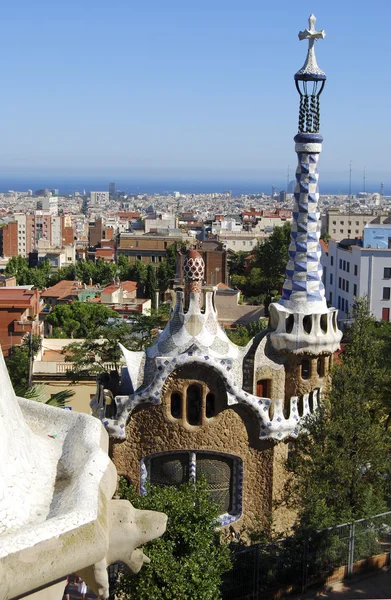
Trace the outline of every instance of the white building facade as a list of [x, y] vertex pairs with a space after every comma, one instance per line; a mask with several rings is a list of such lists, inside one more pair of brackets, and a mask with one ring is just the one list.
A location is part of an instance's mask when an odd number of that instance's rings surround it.
[[391, 249], [385, 248], [363, 247], [361, 240], [344, 240], [340, 242], [329, 240], [328, 253], [322, 253], [322, 262], [324, 271], [323, 276], [327, 299], [328, 303], [337, 306], [339, 313], [339, 322], [341, 326], [349, 319], [355, 297], [367, 297], [370, 311], [378, 320], [390, 321], [391, 313]]

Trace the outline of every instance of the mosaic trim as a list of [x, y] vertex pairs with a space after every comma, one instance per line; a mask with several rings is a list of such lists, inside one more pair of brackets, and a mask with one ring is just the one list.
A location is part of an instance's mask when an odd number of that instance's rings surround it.
[[[289, 417], [284, 416], [284, 400], [272, 400], [268, 398], [260, 398], [245, 391], [237, 385], [235, 377], [232, 371], [232, 359], [217, 359], [198, 351], [190, 351], [174, 358], [168, 357], [161, 357], [156, 359], [156, 373], [152, 383], [132, 396], [117, 396], [115, 400], [117, 407], [117, 415], [115, 420], [104, 419], [103, 423], [111, 437], [125, 439], [126, 435], [125, 428], [126, 423], [135, 407], [142, 403], [147, 403], [157, 405], [161, 403], [162, 390], [168, 376], [177, 368], [187, 364], [202, 365], [207, 365], [221, 376], [225, 386], [228, 402], [228, 406], [236, 404], [245, 404], [252, 409], [258, 421], [259, 427], [259, 438], [264, 439], [270, 438], [280, 440], [289, 437], [297, 437], [300, 430], [300, 421], [307, 413], [300, 415], [297, 408], [298, 397], [290, 398]], [[314, 394], [314, 409], [319, 400], [319, 393], [317, 390]], [[274, 413], [272, 419], [270, 416], [270, 408], [273, 403]]]

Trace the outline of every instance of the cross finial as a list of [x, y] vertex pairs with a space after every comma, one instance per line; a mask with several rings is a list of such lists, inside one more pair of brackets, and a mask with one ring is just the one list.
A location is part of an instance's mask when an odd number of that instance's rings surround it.
[[305, 39], [309, 39], [309, 46], [311, 47], [316, 39], [324, 39], [325, 35], [326, 35], [324, 30], [316, 31], [315, 26], [316, 22], [316, 18], [314, 14], [311, 14], [308, 20], [309, 25], [309, 29], [306, 29], [298, 34], [300, 41]]
[[315, 30], [316, 18], [312, 13], [308, 19], [309, 25], [309, 30], [308, 28], [298, 33], [299, 40], [308, 40], [309, 44], [306, 60], [301, 70], [296, 73], [295, 78], [297, 80], [305, 80], [326, 79], [326, 75], [318, 66], [316, 61], [314, 45], [315, 41], [319, 39], [323, 39], [326, 35], [324, 30], [318, 31]]

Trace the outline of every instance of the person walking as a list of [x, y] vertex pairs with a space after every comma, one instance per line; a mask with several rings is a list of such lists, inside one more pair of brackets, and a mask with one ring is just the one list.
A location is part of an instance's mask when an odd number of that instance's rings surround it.
[[85, 582], [79, 576], [78, 581], [78, 592], [81, 594], [82, 600], [85, 600], [85, 596], [87, 592], [87, 586]]

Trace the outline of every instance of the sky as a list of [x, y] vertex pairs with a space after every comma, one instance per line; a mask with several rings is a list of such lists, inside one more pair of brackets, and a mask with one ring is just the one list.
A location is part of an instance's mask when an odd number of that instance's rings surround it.
[[390, 162], [390, 45], [391, 4], [390, 0], [303, 0], [299, 2], [250, 0], [102, 0], [5, 0], [2, 6], [0, 25], [0, 140], [0, 176], [39, 173], [71, 175], [97, 173], [112, 180], [126, 175], [147, 178], [171, 177], [260, 179], [271, 176], [284, 182], [288, 166], [292, 175], [296, 165], [293, 137], [297, 131], [298, 97], [292, 76], [304, 63], [308, 42], [299, 42], [297, 34], [307, 26], [311, 11], [317, 16], [316, 29], [325, 29], [327, 38], [315, 44], [318, 64], [329, 76], [321, 100], [321, 131], [324, 141], [319, 167], [324, 178], [335, 182], [348, 180], [351, 160], [353, 181], [359, 188], [365, 168], [368, 185], [379, 187], [381, 181], [391, 181]]

